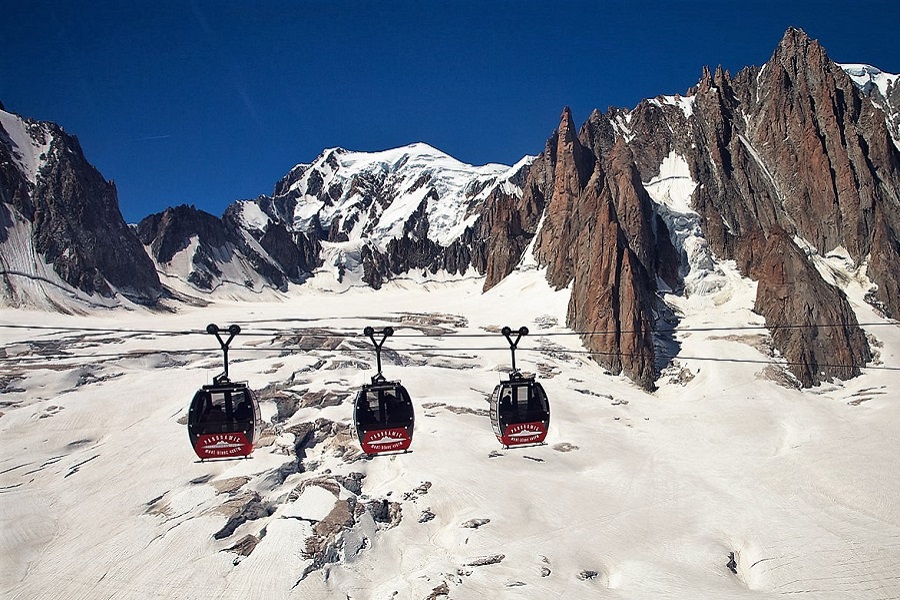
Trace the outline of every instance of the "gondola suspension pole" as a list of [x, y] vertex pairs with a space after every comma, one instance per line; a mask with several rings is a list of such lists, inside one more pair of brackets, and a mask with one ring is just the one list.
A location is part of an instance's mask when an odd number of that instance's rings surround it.
[[217, 325], [212, 323], [207, 326], [206, 331], [209, 334], [214, 335], [217, 339], [223, 352], [224, 358], [224, 372], [213, 378], [214, 384], [229, 383], [228, 354], [229, 346], [234, 337], [241, 332], [240, 326], [233, 324], [228, 327], [229, 337], [225, 341], [220, 335], [220, 330]]

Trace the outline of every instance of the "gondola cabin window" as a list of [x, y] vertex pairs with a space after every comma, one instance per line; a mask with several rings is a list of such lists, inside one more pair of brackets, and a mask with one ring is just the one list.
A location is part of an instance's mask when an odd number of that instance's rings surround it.
[[205, 429], [210, 429], [216, 426], [223, 424], [229, 419], [228, 414], [231, 412], [226, 404], [226, 395], [221, 392], [213, 392], [208, 394], [201, 417], [201, 421], [206, 425]]

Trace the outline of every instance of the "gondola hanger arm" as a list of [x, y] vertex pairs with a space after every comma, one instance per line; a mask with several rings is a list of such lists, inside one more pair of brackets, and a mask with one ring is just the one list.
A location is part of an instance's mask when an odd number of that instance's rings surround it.
[[513, 330], [509, 326], [505, 326], [500, 330], [509, 343], [510, 347], [512, 364], [511, 363], [512, 369], [511, 377], [516, 377], [520, 375], [515, 362], [515, 353], [518, 344], [522, 337], [528, 335], [529, 331], [527, 327], [523, 326], [516, 331], [517, 334], [515, 340], [512, 339]]
[[241, 330], [240, 326], [233, 324], [228, 327], [227, 331], [229, 335], [224, 341], [220, 333], [220, 328], [215, 323], [209, 323], [206, 328], [207, 333], [215, 336], [218, 341], [223, 352], [224, 372], [214, 377], [213, 380], [215, 384], [227, 383], [230, 382], [228, 368], [228, 354], [229, 346], [235, 336], [239, 334]]
[[220, 328], [215, 324], [212, 323], [206, 326], [206, 332], [215, 336], [219, 342], [222, 349], [227, 349], [234, 337], [241, 332], [240, 326], [235, 324], [230, 325], [227, 330], [229, 336], [227, 340], [223, 340], [220, 334]]
[[501, 330], [501, 332], [506, 338], [510, 345], [512, 349], [516, 349], [518, 343], [522, 337], [528, 335], [529, 331], [527, 327], [523, 326], [516, 330], [517, 336], [514, 342], [511, 337], [513, 331], [509, 326], [504, 326]]
[[385, 379], [382, 373], [381, 351], [386, 339], [394, 334], [394, 329], [391, 327], [385, 327], [379, 332], [382, 336], [380, 341], [377, 340], [375, 336], [376, 332], [374, 328], [370, 326], [365, 327], [363, 332], [372, 342], [376, 351], [377, 373], [372, 378], [373, 383], [384, 381]]

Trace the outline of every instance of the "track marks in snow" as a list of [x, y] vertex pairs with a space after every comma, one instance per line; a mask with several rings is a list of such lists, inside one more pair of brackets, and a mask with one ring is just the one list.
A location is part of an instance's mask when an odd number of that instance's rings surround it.
[[27, 476], [39, 473], [61, 461], [63, 459], [67, 457], [67, 455], [57, 455], [43, 461], [39, 466], [32, 470], [27, 471], [23, 474]]

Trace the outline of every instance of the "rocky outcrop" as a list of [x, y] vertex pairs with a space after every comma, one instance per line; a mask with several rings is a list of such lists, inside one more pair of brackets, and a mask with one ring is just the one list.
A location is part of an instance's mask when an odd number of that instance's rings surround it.
[[[882, 215], [897, 215], [898, 157], [885, 124], [885, 116], [861, 95], [842, 69], [829, 60], [821, 46], [795, 28], [788, 31], [772, 58], [762, 69], [748, 68], [732, 79], [719, 68], [713, 76], [706, 70], [694, 96], [695, 137], [702, 143], [697, 152], [687, 153], [695, 179], [704, 183], [694, 198], [694, 207], [705, 218], [704, 231], [716, 251], [726, 258], [735, 258], [746, 272], [753, 266], [754, 247], [738, 240], [762, 239], [775, 228], [805, 239], [823, 254], [842, 246], [860, 263], [871, 253], [878, 206], [892, 207]], [[885, 230], [895, 229], [892, 221]]]
[[[704, 231], [716, 252], [725, 258], [735, 258], [744, 273], [760, 279], [755, 309], [765, 316], [776, 346], [789, 361], [791, 371], [805, 386], [858, 373], [870, 355], [865, 339], [842, 292], [826, 283], [792, 240], [801, 237], [823, 255], [842, 246], [858, 264], [871, 257], [870, 276], [882, 287], [896, 286], [896, 269], [883, 268], [896, 244], [894, 218], [900, 186], [896, 168], [897, 156], [882, 114], [862, 98], [845, 73], [827, 58], [823, 49], [799, 30], [789, 30], [771, 59], [762, 69], [748, 68], [732, 80], [719, 68], [712, 77], [707, 70], [696, 92], [693, 108], [705, 153], [694, 153], [694, 167], [703, 183], [694, 196], [694, 208], [704, 217]], [[874, 246], [876, 223], [880, 220], [881, 240]], [[887, 303], [888, 310], [896, 315], [896, 300]], [[819, 331], [816, 325], [826, 323], [828, 336]], [[801, 326], [785, 330], [785, 322]], [[841, 365], [830, 369], [821, 365]]]
[[269, 220], [261, 228], [249, 227], [241, 217], [237, 208], [241, 203], [236, 203], [229, 206], [222, 219], [230, 238], [243, 255], [247, 257], [256, 270], [269, 282], [280, 290], [285, 290], [288, 283], [302, 283], [322, 262], [320, 257], [321, 246], [317, 238], [291, 231], [283, 221]]
[[[753, 141], [767, 165], [771, 165], [772, 176], [784, 193], [784, 207], [792, 226], [785, 229], [813, 244], [821, 255], [842, 246], [858, 264], [871, 258], [869, 275], [880, 288], [876, 295], [892, 315], [900, 315], [900, 297], [884, 293], [897, 286], [898, 269], [883, 262], [899, 244], [896, 233], [900, 227], [900, 155], [887, 126], [891, 117], [864, 96], [844, 70], [830, 60], [822, 47], [798, 29], [788, 31], [760, 78], [759, 86], [772, 90], [759, 101], [757, 121], [762, 124], [751, 132]], [[791, 143], [776, 144], [777, 140], [787, 138]]]
[[900, 316], [899, 309], [897, 304], [900, 297], [900, 250], [900, 230], [896, 221], [896, 217], [890, 214], [890, 205], [886, 207], [876, 207], [875, 212], [872, 240], [867, 273], [872, 280], [877, 283], [877, 288], [871, 291], [869, 297], [873, 304], [883, 312], [895, 318]]
[[826, 380], [839, 379], [845, 380], [859, 375], [861, 366], [872, 358], [864, 332], [858, 327], [856, 317], [846, 298], [840, 290], [824, 281], [804, 254], [784, 232], [774, 231], [766, 239], [756, 241], [755, 246], [763, 249], [752, 274], [758, 281], [758, 290], [754, 310], [764, 316], [775, 345], [780, 351], [793, 373], [805, 388]]
[[[29, 182], [27, 175], [19, 167], [14, 154], [15, 146], [9, 135], [0, 123], [0, 202], [7, 204], [16, 209], [21, 215], [33, 215], [34, 207], [31, 200], [31, 196], [34, 186], [33, 182]], [[5, 241], [6, 230], [4, 226], [0, 231], [0, 241]], [[35, 132], [40, 135], [40, 129]]]
[[33, 251], [51, 266], [65, 283], [86, 294], [110, 298], [119, 294], [139, 304], [155, 304], [164, 293], [155, 270], [137, 238], [125, 222], [119, 210], [115, 185], [104, 178], [85, 158], [77, 139], [55, 124], [37, 122], [4, 113], [0, 129], [0, 199], [31, 224]]
[[[824, 253], [838, 246], [844, 246], [856, 260], [863, 260], [871, 250], [876, 207], [891, 207], [888, 213], [896, 218], [900, 183], [900, 157], [888, 131], [884, 113], [871, 102], [865, 101], [844, 71], [828, 59], [823, 48], [796, 29], [789, 32], [770, 63], [769, 86], [790, 80], [792, 92], [786, 102], [776, 100], [765, 106], [761, 117], [777, 124], [776, 128], [801, 141], [802, 147], [810, 149], [803, 156], [788, 149], [773, 157], [775, 178], [795, 190], [786, 208], [802, 235]], [[788, 102], [806, 108], [811, 117], [802, 127], [784, 117]], [[772, 139], [772, 130], [759, 128], [756, 135], [764, 145]], [[805, 61], [791, 59], [795, 56], [804, 57]]]
[[226, 246], [227, 236], [222, 222], [213, 215], [189, 205], [180, 205], [158, 213], [150, 215], [142, 220], [137, 227], [137, 233], [141, 242], [149, 247], [150, 254], [158, 263], [169, 263], [177, 253], [187, 249], [193, 238], [197, 238], [203, 246], [215, 248]]
[[[657, 282], [678, 292], [690, 270], [715, 258], [735, 260], [742, 273], [759, 280], [756, 310], [766, 317], [775, 344], [802, 385], [854, 376], [870, 357], [865, 338], [843, 293], [824, 280], [795, 240], [804, 240], [823, 256], [837, 248], [845, 248], [858, 265], [867, 262], [868, 274], [877, 285], [870, 297], [887, 314], [899, 314], [900, 288], [897, 271], [900, 191], [898, 147], [890, 131], [895, 116], [878, 107], [891, 104], [879, 90], [862, 87], [800, 30], [789, 29], [767, 65], [748, 68], [733, 77], [722, 68], [704, 69], [699, 84], [684, 95], [643, 100], [633, 111], [612, 108], [606, 114], [594, 111], [576, 135], [571, 113], [565, 109], [558, 129], [532, 167], [522, 200], [505, 210], [507, 221], [531, 212], [525, 201], [544, 208], [539, 232], [536, 218], [527, 220], [519, 244], [499, 243], [488, 261], [486, 287], [495, 284], [517, 264], [528, 241], [536, 233], [534, 253], [552, 285], [573, 289], [567, 325], [591, 334], [584, 341], [602, 364], [650, 388], [654, 377], [653, 320], [659, 306]], [[664, 162], [674, 156], [684, 162], [694, 185], [690, 214], [652, 202], [647, 196], [645, 183], [658, 180]], [[697, 218], [693, 242], [708, 246], [712, 253], [692, 266], [684, 236], [671, 227]], [[882, 104], [867, 100], [867, 95], [877, 95]], [[786, 322], [804, 325], [785, 329]]]
[[190, 258], [192, 266], [186, 275], [187, 281], [196, 287], [208, 291], [212, 289], [214, 284], [223, 274], [218, 265], [218, 261], [229, 262], [233, 259], [234, 247], [229, 242], [222, 222], [215, 216], [187, 205], [181, 205], [147, 217], [138, 224], [137, 231], [140, 240], [148, 247], [150, 254], [157, 263], [163, 265], [170, 263], [177, 253], [187, 250], [191, 243], [196, 239], [197, 245]]
[[486, 277], [484, 289], [490, 289], [514, 270], [535, 234], [537, 226], [545, 205], [545, 198], [539, 181], [546, 167], [544, 159], [539, 158], [530, 169], [522, 199], [505, 194], [496, 194], [489, 199], [477, 223], [475, 238], [485, 241], [480, 247], [482, 260], [475, 267], [482, 267]]
[[[548, 141], [548, 158], [552, 168], [552, 174], [544, 217], [544, 223], [535, 245], [535, 255], [540, 263], [548, 265], [548, 281], [557, 288], [565, 287], [574, 276], [575, 261], [569, 251], [572, 247], [569, 243], [575, 241], [583, 234], [582, 230], [585, 224], [580, 220], [572, 218], [572, 213], [576, 210], [581, 193], [595, 169], [595, 160], [592, 154], [582, 146], [576, 135], [575, 127], [570, 110], [567, 106], [562, 113], [559, 129]], [[567, 240], [563, 246], [559, 247], [561, 240]]]
[[209, 291], [225, 283], [256, 289], [262, 284], [284, 291], [290, 282], [299, 283], [308, 276], [318, 263], [319, 246], [302, 235], [292, 236], [280, 222], [267, 222], [262, 230], [248, 229], [241, 220], [234, 205], [229, 208], [222, 219], [189, 205], [181, 205], [144, 218], [137, 226], [138, 236], [161, 269], [166, 270], [177, 254], [188, 250], [190, 267], [186, 273], [177, 273], [197, 289]]
[[374, 244], [366, 244], [362, 250], [362, 258], [365, 282], [376, 289], [380, 288], [383, 282], [396, 275], [417, 271], [423, 272], [425, 276], [432, 275], [441, 270], [453, 275], [464, 275], [471, 267], [478, 273], [484, 273], [486, 259], [485, 242], [475, 233], [480, 227], [481, 218], [477, 221], [475, 227], [467, 228], [464, 233], [447, 246], [443, 246], [431, 239], [428, 235], [430, 225], [425, 210], [424, 200], [405, 222], [401, 236], [388, 240], [386, 250], [382, 251]]

